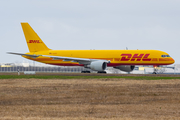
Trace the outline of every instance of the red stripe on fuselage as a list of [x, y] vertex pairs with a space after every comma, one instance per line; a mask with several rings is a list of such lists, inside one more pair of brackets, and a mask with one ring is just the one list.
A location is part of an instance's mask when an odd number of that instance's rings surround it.
[[[114, 67], [122, 65], [170, 65], [167, 63], [128, 63], [130, 64], [124, 63], [108, 63], [107, 66], [110, 67]], [[48, 63], [48, 64], [62, 66], [85, 66], [82, 64], [77, 64], [71, 63], [73, 64], [69, 63]]]

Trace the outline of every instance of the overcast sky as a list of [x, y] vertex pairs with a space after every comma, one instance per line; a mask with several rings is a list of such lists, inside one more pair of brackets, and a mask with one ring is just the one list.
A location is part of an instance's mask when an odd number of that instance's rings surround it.
[[26, 44], [23, 32], [21, 27], [20, 22], [28, 22], [50, 49], [69, 50], [103, 49], [114, 50], [129, 48], [127, 49], [152, 49], [164, 51], [174, 58], [176, 62], [175, 64], [180, 64], [180, 0], [0, 0], [0, 39], [1, 43], [0, 50], [0, 57], [1, 55], [0, 63], [7, 63], [29, 61], [20, 56], [6, 54], [6, 52], [17, 52], [24, 53], [28, 52], [27, 44]]

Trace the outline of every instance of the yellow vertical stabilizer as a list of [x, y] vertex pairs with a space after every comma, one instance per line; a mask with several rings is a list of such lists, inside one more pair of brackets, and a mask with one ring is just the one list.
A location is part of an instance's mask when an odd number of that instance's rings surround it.
[[44, 43], [37, 34], [28, 23], [21, 23], [22, 27], [26, 40], [30, 53], [31, 52], [45, 51], [50, 50]]

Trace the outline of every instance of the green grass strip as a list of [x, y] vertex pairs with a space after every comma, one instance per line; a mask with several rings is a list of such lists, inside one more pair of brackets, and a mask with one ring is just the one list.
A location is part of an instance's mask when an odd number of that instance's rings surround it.
[[164, 80], [171, 79], [180, 79], [180, 77], [169, 77], [153, 76], [73, 76], [57, 75], [18, 75], [20, 76], [16, 75], [0, 75], [0, 79], [32, 79], [30, 78], [39, 79], [93, 79], [108, 78], [122, 78], [127, 79], [142, 80], [161, 80], [164, 79], [162, 80], [166, 79]]

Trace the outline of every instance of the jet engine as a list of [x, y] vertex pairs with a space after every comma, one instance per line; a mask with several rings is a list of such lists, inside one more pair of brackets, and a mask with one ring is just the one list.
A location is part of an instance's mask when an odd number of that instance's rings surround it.
[[125, 72], [130, 72], [134, 70], [135, 66], [131, 65], [123, 65], [114, 67], [115, 68]]
[[92, 61], [90, 65], [87, 65], [87, 67], [95, 71], [104, 71], [106, 69], [107, 65], [107, 63], [103, 61], [94, 61], [93, 63]]

